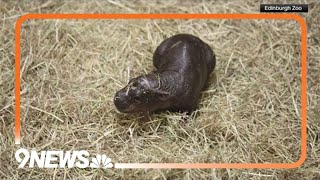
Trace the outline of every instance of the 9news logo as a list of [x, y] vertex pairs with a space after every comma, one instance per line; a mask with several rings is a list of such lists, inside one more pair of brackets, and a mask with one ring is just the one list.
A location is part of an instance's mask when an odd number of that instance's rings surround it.
[[[19, 164], [18, 168], [23, 168], [29, 163], [28, 168], [34, 168], [36, 163], [39, 168], [72, 168], [76, 167], [81, 168], [104, 168], [104, 169], [113, 167], [113, 163], [111, 163], [111, 159], [104, 154], [98, 154], [94, 157], [90, 158], [89, 152], [84, 150], [76, 151], [65, 151], [67, 152], [61, 151], [41, 151], [40, 154], [34, 150], [29, 151], [26, 149], [20, 148], [22, 149], [17, 150], [15, 154], [15, 158]], [[21, 154], [23, 156], [21, 159]]]

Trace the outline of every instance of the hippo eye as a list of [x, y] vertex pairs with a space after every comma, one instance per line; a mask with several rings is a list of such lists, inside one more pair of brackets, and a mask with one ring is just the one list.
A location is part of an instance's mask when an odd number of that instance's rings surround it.
[[132, 83], [132, 87], [138, 87], [139, 83], [136, 81]]
[[142, 102], [141, 97], [139, 96], [134, 96], [133, 99], [135, 102], [140, 103]]

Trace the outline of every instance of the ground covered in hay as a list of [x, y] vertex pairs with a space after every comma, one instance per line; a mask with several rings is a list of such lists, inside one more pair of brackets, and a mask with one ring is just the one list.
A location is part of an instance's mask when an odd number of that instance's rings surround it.
[[[260, 2], [210, 1], [192, 2], [181, 1], [166, 2], [151, 1], [147, 3], [109, 0], [104, 2], [64, 1], [17, 2], [1, 0], [0, 5], [1, 19], [0, 46], [0, 179], [159, 179], [299, 179], [320, 179], [320, 154], [319, 71], [320, 61], [319, 4], [310, 1], [309, 13], [300, 15], [306, 18], [308, 30], [308, 153], [306, 161], [300, 168], [285, 170], [230, 169], [130, 170], [109, 169], [105, 170], [79, 169], [17, 169], [18, 164], [14, 158], [14, 153], [19, 147], [41, 150], [87, 150], [92, 154], [105, 153], [115, 162], [173, 162], [270, 163], [292, 163], [298, 161], [301, 150], [301, 101], [300, 28], [298, 22], [281, 20], [29, 20], [23, 24], [21, 36], [21, 106], [22, 146], [14, 145], [14, 24], [19, 16], [28, 13], [258, 13]], [[186, 121], [185, 114], [166, 112], [149, 116], [118, 114], [113, 104], [114, 93], [126, 84], [130, 78], [152, 71], [152, 55], [156, 47], [166, 38], [179, 33], [188, 33], [199, 37], [211, 46], [217, 56], [217, 66], [210, 78], [210, 86], [202, 93], [198, 110]]]

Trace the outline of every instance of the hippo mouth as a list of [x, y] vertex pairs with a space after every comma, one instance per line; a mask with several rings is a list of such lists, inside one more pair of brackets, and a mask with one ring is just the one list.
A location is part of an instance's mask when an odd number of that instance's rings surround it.
[[121, 112], [126, 113], [128, 113], [133, 112], [134, 108], [134, 105], [129, 105], [129, 107], [125, 109], [121, 110]]
[[150, 109], [146, 108], [137, 108], [135, 105], [131, 104], [133, 105], [129, 105], [127, 108], [119, 110], [118, 108], [118, 110], [123, 113], [145, 113], [150, 111]]

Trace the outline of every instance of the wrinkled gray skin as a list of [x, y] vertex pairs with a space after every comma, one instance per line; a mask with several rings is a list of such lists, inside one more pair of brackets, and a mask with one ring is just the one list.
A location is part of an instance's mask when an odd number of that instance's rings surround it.
[[157, 48], [153, 56], [153, 63], [156, 68], [156, 70], [148, 74], [137, 77], [130, 80], [127, 86], [120, 90], [115, 95], [114, 102], [116, 107], [119, 111], [124, 113], [145, 112], [152, 112], [160, 110], [183, 111], [191, 112], [197, 108], [200, 93], [204, 88], [210, 74], [214, 69], [216, 60], [213, 51], [208, 45], [198, 38], [194, 36], [186, 34], [178, 34], [163, 41]]

